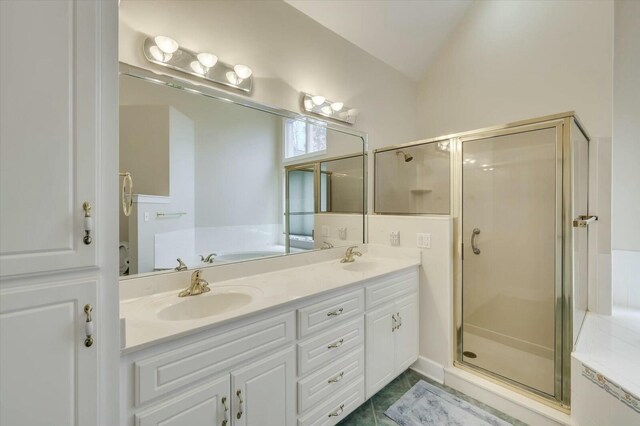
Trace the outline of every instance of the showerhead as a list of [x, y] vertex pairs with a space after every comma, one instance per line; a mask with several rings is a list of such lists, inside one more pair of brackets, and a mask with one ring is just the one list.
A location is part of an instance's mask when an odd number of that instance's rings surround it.
[[404, 152], [405, 151], [399, 150], [395, 153], [398, 155], [402, 155], [404, 157], [404, 161], [407, 162], [409, 162], [413, 160], [413, 156]]

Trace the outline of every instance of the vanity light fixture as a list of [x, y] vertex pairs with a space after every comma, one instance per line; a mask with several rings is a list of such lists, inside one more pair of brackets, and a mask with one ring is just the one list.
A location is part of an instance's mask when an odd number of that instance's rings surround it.
[[343, 102], [331, 101], [327, 100], [324, 96], [304, 93], [302, 101], [303, 109], [307, 112], [315, 114], [351, 124], [354, 124], [358, 113], [358, 109], [346, 107]]
[[146, 37], [143, 46], [143, 52], [146, 58], [150, 62], [192, 75], [200, 78], [247, 92], [252, 90], [252, 71], [250, 67], [242, 64], [231, 65], [221, 62], [215, 54], [206, 52], [195, 52], [180, 46], [176, 40], [166, 36]]

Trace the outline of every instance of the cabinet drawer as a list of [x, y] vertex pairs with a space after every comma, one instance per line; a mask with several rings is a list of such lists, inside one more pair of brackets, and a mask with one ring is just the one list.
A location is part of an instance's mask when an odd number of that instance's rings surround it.
[[346, 416], [358, 407], [365, 401], [364, 394], [364, 379], [362, 375], [352, 382], [348, 387], [307, 415], [299, 419], [298, 426], [321, 426], [334, 425], [345, 418]]
[[201, 341], [184, 346], [180, 348], [138, 361], [134, 364], [136, 404], [141, 404], [195, 381], [238, 364], [261, 353], [281, 346], [294, 340], [295, 317], [293, 313], [286, 313], [237, 328], [233, 330], [207, 338]]
[[382, 279], [380, 283], [368, 286], [365, 291], [366, 295], [366, 309], [368, 310], [374, 307], [379, 306], [387, 302], [394, 301], [397, 297], [413, 291], [417, 291], [418, 287], [418, 269], [416, 267], [393, 276]]
[[332, 395], [341, 390], [354, 381], [360, 376], [364, 374], [364, 352], [363, 348], [359, 348], [348, 354], [298, 382], [298, 402], [299, 412], [302, 413], [315, 406]]
[[362, 289], [335, 297], [298, 309], [298, 337], [303, 338], [315, 332], [323, 330], [333, 326], [337, 323], [347, 319], [352, 318], [363, 313], [364, 309], [364, 293]]
[[348, 323], [298, 344], [298, 369], [299, 375], [303, 375], [325, 364], [334, 360], [355, 348], [363, 345], [364, 339], [364, 318], [361, 317], [356, 320]]

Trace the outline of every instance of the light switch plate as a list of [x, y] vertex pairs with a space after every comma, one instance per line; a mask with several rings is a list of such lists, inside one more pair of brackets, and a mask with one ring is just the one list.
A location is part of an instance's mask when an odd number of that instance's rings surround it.
[[346, 240], [347, 238], [347, 228], [345, 227], [340, 227], [342, 228], [338, 228], [339, 238], [342, 240]]
[[392, 231], [390, 234], [390, 244], [393, 246], [399, 246], [400, 244], [400, 235], [399, 231]]
[[431, 238], [430, 234], [424, 233], [417, 233], [417, 247], [420, 248], [425, 248], [430, 249], [431, 247]]
[[329, 237], [330, 235], [330, 231], [329, 226], [323, 225], [321, 228], [321, 232], [323, 237]]
[[147, 222], [150, 220], [150, 216], [149, 212], [144, 212], [144, 221]]

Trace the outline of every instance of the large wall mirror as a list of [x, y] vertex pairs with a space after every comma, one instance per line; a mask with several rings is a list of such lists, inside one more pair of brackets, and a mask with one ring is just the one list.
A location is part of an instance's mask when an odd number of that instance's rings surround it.
[[[203, 88], [152, 74], [147, 71], [122, 65], [120, 79], [120, 163], [121, 183], [125, 183], [123, 205], [120, 214], [120, 274], [126, 276], [186, 268], [191, 269], [325, 248], [358, 244], [364, 241], [366, 170], [365, 136], [348, 128], [302, 117], [296, 114], [248, 103], [208, 88]], [[129, 184], [125, 174], [132, 176], [133, 189], [129, 198]]]

